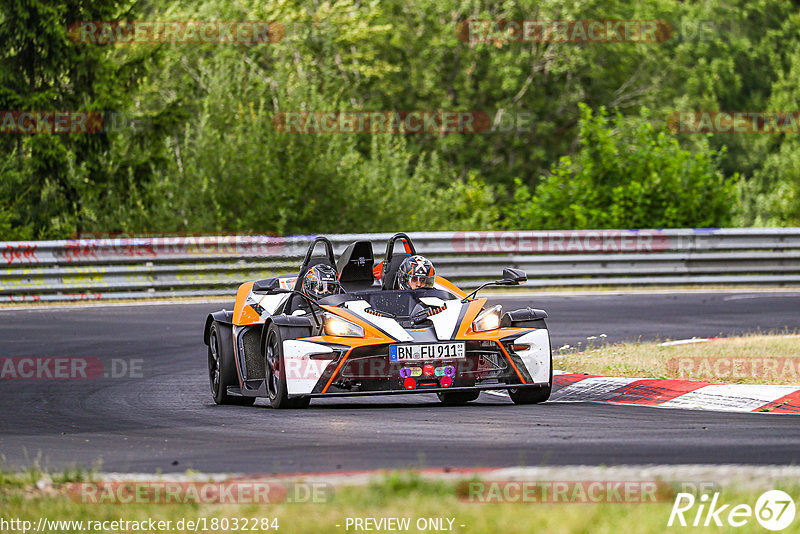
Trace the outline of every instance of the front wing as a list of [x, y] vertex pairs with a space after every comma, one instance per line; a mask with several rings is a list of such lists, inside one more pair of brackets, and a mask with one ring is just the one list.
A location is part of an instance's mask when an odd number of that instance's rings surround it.
[[547, 386], [551, 380], [551, 348], [547, 328], [506, 328], [485, 339], [456, 340], [452, 342], [465, 344], [464, 358], [445, 358], [403, 362], [391, 361], [389, 356], [391, 344], [402, 345], [407, 343], [360, 343], [352, 345], [325, 342], [321, 337], [284, 341], [284, 368], [289, 396], [323, 397], [444, 392], [449, 391], [484, 390]]

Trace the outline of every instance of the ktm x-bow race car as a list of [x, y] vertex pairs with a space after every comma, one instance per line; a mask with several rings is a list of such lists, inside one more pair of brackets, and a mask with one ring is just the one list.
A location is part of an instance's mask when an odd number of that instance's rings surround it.
[[[431, 277], [431, 287], [398, 289], [396, 272], [406, 258], [418, 254], [410, 238], [401, 232], [388, 240], [384, 261], [375, 266], [371, 241], [357, 241], [349, 245], [336, 262], [331, 241], [319, 236], [310, 245], [297, 275], [288, 275], [243, 283], [238, 289], [233, 311], [220, 310], [207, 316], [203, 337], [208, 349], [208, 370], [215, 403], [252, 405], [257, 397], [267, 397], [274, 408], [306, 408], [312, 398], [389, 394], [436, 393], [443, 404], [458, 405], [477, 399], [481, 390], [506, 390], [515, 404], [541, 403], [549, 398], [552, 382], [552, 356], [545, 311], [527, 308], [504, 312], [499, 305], [487, 307], [487, 298], [476, 298], [477, 291], [488, 285], [517, 285], [527, 280], [525, 272], [509, 268], [503, 271], [503, 279], [485, 284], [469, 295], [441, 276]], [[337, 277], [338, 292], [316, 300], [303, 291], [303, 280], [316, 265]], [[325, 249], [322, 256], [313, 255], [318, 245]], [[396, 243], [403, 244], [403, 252], [394, 252]]]

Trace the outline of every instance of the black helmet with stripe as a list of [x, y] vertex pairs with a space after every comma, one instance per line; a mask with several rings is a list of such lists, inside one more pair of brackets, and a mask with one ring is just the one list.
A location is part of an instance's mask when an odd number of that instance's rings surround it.
[[310, 268], [304, 276], [303, 286], [303, 293], [312, 298], [317, 299], [343, 292], [342, 287], [338, 279], [336, 271], [330, 266], [325, 264], [318, 264]]
[[414, 255], [406, 258], [399, 267], [397, 273], [397, 277], [398, 287], [405, 290], [434, 287], [435, 269], [431, 261], [420, 255]]

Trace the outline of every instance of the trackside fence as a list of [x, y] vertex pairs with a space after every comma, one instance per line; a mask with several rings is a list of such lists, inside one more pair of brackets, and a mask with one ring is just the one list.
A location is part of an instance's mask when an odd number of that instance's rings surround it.
[[[475, 288], [482, 282], [499, 278], [504, 267], [521, 268], [528, 273], [530, 287], [597, 286], [638, 286], [702, 284], [785, 286], [800, 285], [800, 228], [752, 228], [744, 229], [711, 229], [556, 231], [493, 231], [409, 233], [419, 252], [434, 260], [438, 272], [465, 288]], [[52, 241], [0, 242], [3, 266], [0, 275], [0, 302], [22, 302], [175, 296], [201, 296], [232, 295], [232, 290], [243, 281], [296, 272], [301, 259], [314, 236], [210, 236], [142, 237], [103, 236], [99, 238]], [[389, 234], [343, 234], [330, 236], [338, 256], [352, 240], [372, 241], [377, 263], [382, 257]]]

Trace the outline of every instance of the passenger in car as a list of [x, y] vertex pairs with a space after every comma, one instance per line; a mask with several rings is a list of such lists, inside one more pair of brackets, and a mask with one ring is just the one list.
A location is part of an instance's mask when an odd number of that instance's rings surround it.
[[435, 274], [435, 269], [432, 262], [423, 256], [419, 255], [406, 257], [397, 270], [397, 281], [399, 289], [404, 290], [412, 290], [422, 288], [431, 288], [434, 286]]
[[[345, 293], [338, 279], [338, 275], [335, 269], [326, 264], [319, 264], [309, 268], [303, 279], [302, 291], [305, 295], [314, 301], [318, 301], [323, 298], [336, 294]], [[309, 304], [303, 299], [298, 299], [297, 308], [292, 314], [295, 315], [304, 315], [309, 312], [310, 308]]]

